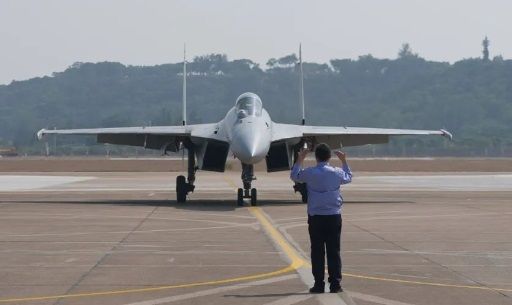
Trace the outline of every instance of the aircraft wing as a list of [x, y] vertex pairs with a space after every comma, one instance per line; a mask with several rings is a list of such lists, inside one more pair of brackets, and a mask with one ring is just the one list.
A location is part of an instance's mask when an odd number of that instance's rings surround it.
[[314, 138], [317, 143], [323, 142], [333, 147], [359, 146], [369, 144], [380, 144], [389, 142], [389, 136], [412, 135], [439, 135], [447, 137], [451, 139], [452, 135], [447, 131], [443, 129], [439, 130], [425, 130], [403, 129], [370, 128], [358, 127], [340, 127], [296, 125], [273, 123], [273, 142], [285, 140], [289, 140], [303, 138]]
[[37, 138], [41, 140], [47, 135], [93, 135], [97, 137], [97, 142], [121, 145], [139, 146], [151, 149], [164, 149], [173, 151], [177, 151], [180, 138], [196, 138], [213, 139], [223, 141], [227, 141], [217, 134], [218, 128], [216, 122], [212, 124], [200, 124], [181, 126], [166, 126], [134, 127], [104, 128], [82, 129], [65, 129], [55, 130], [43, 129], [37, 132]]

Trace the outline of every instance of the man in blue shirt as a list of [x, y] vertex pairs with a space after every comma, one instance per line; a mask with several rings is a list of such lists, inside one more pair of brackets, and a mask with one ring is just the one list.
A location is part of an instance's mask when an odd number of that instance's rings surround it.
[[343, 200], [340, 191], [340, 185], [350, 183], [352, 179], [352, 173], [347, 163], [345, 152], [335, 151], [342, 164], [341, 168], [330, 166], [328, 162], [331, 157], [331, 150], [327, 144], [321, 143], [315, 147], [315, 154], [317, 165], [313, 167], [303, 169], [303, 162], [309, 150], [300, 150], [296, 162], [292, 168], [290, 178], [296, 182], [306, 183], [308, 195], [308, 202], [307, 206], [309, 231], [311, 246], [311, 253], [312, 271], [315, 281], [314, 286], [310, 289], [310, 293], [323, 293], [325, 288], [324, 278], [325, 268], [325, 255], [327, 251], [328, 270], [330, 287], [330, 292], [335, 293], [343, 291], [341, 287], [341, 267], [340, 242], [342, 222], [341, 211]]

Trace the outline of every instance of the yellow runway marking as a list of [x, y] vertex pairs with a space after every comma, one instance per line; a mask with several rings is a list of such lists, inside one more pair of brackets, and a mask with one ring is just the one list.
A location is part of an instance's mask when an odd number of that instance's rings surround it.
[[[310, 267], [310, 263], [303, 259], [271, 222], [263, 213], [259, 207], [249, 207], [249, 211], [254, 215], [273, 240], [282, 250], [287, 256], [291, 262], [288, 266], [278, 270], [270, 272], [239, 277], [217, 280], [163, 286], [144, 288], [130, 289], [110, 291], [90, 292], [72, 294], [28, 297], [20, 298], [0, 299], [0, 303], [22, 302], [48, 300], [52, 299], [90, 297], [119, 295], [124, 294], [149, 292], [173, 289], [225, 284], [265, 278], [276, 276], [294, 271], [304, 266]], [[377, 277], [348, 273], [343, 273], [343, 276], [369, 280], [419, 285], [454, 288], [476, 289], [480, 290], [506, 292], [512, 292], [512, 289], [495, 288], [483, 286], [461, 285], [430, 282], [415, 281]]]
[[154, 287], [133, 289], [119, 290], [113, 291], [91, 292], [72, 294], [61, 295], [28, 297], [22, 298], [0, 299], [0, 303], [47, 300], [51, 299], [70, 298], [86, 297], [101, 296], [116, 295], [141, 292], [148, 292], [181, 288], [187, 288], [200, 286], [215, 285], [231, 283], [271, 277], [291, 272], [295, 270], [294, 266], [290, 265], [286, 267], [272, 272], [271, 272], [252, 275], [234, 278], [219, 280], [191, 283], [173, 285]]
[[238, 187], [237, 186], [233, 181], [232, 179], [228, 179], [227, 177], [223, 176], [224, 181], [225, 181], [232, 187], [233, 187], [236, 191]]
[[[262, 213], [260, 208], [256, 207], [250, 207], [249, 209], [251, 212], [263, 226], [274, 240], [283, 250], [291, 260], [291, 266], [293, 265], [297, 266], [296, 270], [302, 266], [311, 267], [310, 263], [302, 258], [290, 244], [268, 219]], [[496, 288], [484, 286], [465, 285], [449, 284], [432, 282], [416, 281], [370, 276], [350, 273], [342, 273], [344, 277], [349, 277], [369, 280], [400, 283], [407, 284], [441, 287], [455, 288], [476, 289], [480, 290], [506, 292], [512, 292], [512, 289]], [[236, 185], [231, 179], [224, 177], [225, 181], [236, 189]]]
[[301, 267], [305, 262], [295, 251], [262, 213], [258, 208], [251, 207], [250, 210], [253, 215], [258, 219], [261, 224], [289, 257], [291, 261], [290, 265], [284, 268], [275, 271], [227, 279], [199, 282], [155, 287], [132, 289], [110, 291], [90, 292], [72, 294], [45, 296], [39, 296], [19, 298], [0, 299], [0, 303], [36, 301], [55, 299], [66, 298], [92, 297], [99, 296], [108, 296], [135, 293], [149, 292], [173, 289], [182, 288], [188, 288], [202, 286], [226, 284], [251, 280], [272, 277], [291, 272]]
[[284, 268], [271, 272], [252, 275], [234, 278], [219, 280], [191, 283], [172, 285], [155, 287], [109, 291], [95, 292], [91, 292], [72, 294], [61, 295], [28, 297], [22, 298], [0, 299], [0, 303], [2, 303], [32, 301], [37, 301], [53, 299], [87, 297], [116, 295], [143, 292], [148, 292], [172, 289], [196, 287], [201, 286], [225, 284], [229, 283], [238, 282], [271, 277], [291, 272], [295, 270], [295, 269], [291, 264]]
[[275, 227], [269, 220], [262, 212], [260, 208], [256, 207], [249, 207], [249, 211], [255, 216], [263, 227], [271, 237], [275, 243], [279, 246], [291, 261], [291, 266], [295, 269], [297, 269], [308, 263], [302, 258], [284, 237]]

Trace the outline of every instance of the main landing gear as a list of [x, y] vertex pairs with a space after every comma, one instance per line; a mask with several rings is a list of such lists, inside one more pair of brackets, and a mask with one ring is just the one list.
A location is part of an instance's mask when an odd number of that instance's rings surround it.
[[176, 178], [176, 185], [177, 203], [186, 203], [186, 198], [189, 192], [193, 192], [195, 188], [194, 181], [195, 183], [195, 173], [197, 169], [195, 162], [195, 153], [194, 148], [191, 142], [185, 143], [184, 144], [188, 151], [188, 175], [187, 179], [182, 174]]
[[294, 192], [299, 192], [301, 195], [302, 203], [307, 203], [308, 197], [308, 195], [306, 185], [305, 183], [295, 183], [294, 187], [293, 185]]
[[252, 181], [257, 179], [254, 175], [254, 166], [251, 164], [246, 164], [242, 163], [242, 176], [241, 176], [243, 183], [243, 189], [238, 187], [237, 198], [237, 206], [243, 206], [244, 202], [244, 198], [250, 198], [250, 202], [253, 206], [257, 205], [257, 192], [256, 188], [251, 188]]
[[[295, 193], [298, 192], [301, 194], [301, 199], [302, 203], [307, 203], [308, 199], [308, 194], [307, 190], [306, 183], [300, 183], [296, 182], [293, 187]], [[294, 154], [293, 158], [294, 162], [296, 162], [298, 157], [298, 154], [301, 148], [306, 142], [306, 147], [313, 147], [313, 142], [312, 144], [310, 140], [309, 142], [306, 140], [302, 140], [299, 144], [295, 146], [294, 150]]]

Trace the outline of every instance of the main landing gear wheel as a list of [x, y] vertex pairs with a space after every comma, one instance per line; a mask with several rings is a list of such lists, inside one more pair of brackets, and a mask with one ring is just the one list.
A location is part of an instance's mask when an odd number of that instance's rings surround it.
[[301, 195], [301, 199], [302, 203], [307, 203], [308, 198], [308, 194], [306, 184], [304, 183], [297, 183], [293, 186], [294, 192], [299, 192]]
[[239, 206], [243, 206], [244, 193], [242, 188], [238, 188], [237, 199], [237, 205]]
[[307, 203], [308, 199], [308, 198], [307, 194], [301, 194], [301, 199], [302, 203]]
[[256, 206], [257, 204], [257, 192], [256, 188], [252, 188], [251, 191], [251, 205]]
[[177, 176], [176, 181], [176, 197], [178, 203], [185, 203], [187, 199], [187, 195], [191, 192], [194, 192], [195, 186], [194, 184], [195, 180], [195, 174], [198, 169], [195, 163], [196, 159], [195, 152], [195, 147], [189, 138], [179, 140], [188, 151], [188, 155], [187, 178], [183, 175]]
[[186, 202], [187, 188], [187, 184], [185, 176], [181, 175], [176, 177], [176, 185], [177, 201], [178, 203], [182, 203]]

